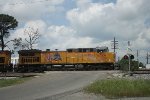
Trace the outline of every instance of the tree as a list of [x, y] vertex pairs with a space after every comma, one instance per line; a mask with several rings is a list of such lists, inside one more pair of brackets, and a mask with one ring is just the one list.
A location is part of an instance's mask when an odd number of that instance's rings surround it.
[[13, 43], [14, 50], [18, 49], [18, 48], [23, 50], [24, 49], [28, 47], [28, 44], [27, 43], [23, 43], [22, 38], [20, 36], [19, 38], [15, 38], [13, 41], [12, 39]]
[[24, 33], [28, 35], [27, 36], [29, 37], [25, 38], [26, 44], [27, 42], [26, 46], [28, 46], [28, 49], [33, 49], [33, 45], [38, 43], [38, 40], [40, 37], [41, 36], [37, 28], [35, 31], [35, 29], [30, 27], [26, 29], [25, 29]]
[[[120, 69], [124, 71], [128, 71], [129, 69], [129, 59], [124, 59], [124, 56], [118, 63], [120, 67]], [[138, 68], [138, 61], [132, 60], [131, 61], [131, 71], [137, 70]], [[139, 66], [143, 67], [143, 63], [139, 62]]]
[[37, 28], [36, 31], [34, 28], [30, 28], [30, 27], [24, 30], [25, 35], [27, 35], [27, 36], [24, 41], [21, 37], [17, 38], [16, 37], [13, 41], [14, 50], [15, 49], [19, 48], [23, 50], [23, 49], [27, 49], [32, 50], [34, 45], [38, 43], [38, 40], [40, 37], [41, 36]]
[[2, 50], [3, 51], [6, 46], [4, 42], [4, 38], [8, 38], [10, 35], [9, 31], [12, 30], [13, 30], [18, 26], [18, 22], [14, 17], [4, 14], [0, 14], [0, 37], [1, 45], [0, 43]]

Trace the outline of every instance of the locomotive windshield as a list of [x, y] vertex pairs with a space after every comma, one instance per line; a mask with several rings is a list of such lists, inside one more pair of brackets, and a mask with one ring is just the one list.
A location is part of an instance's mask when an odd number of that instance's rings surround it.
[[19, 55], [24, 56], [35, 56], [35, 54], [30, 52], [31, 53], [22, 53]]
[[0, 63], [4, 63], [5, 61], [5, 57], [0, 57]]
[[104, 46], [105, 47], [96, 47], [97, 52], [109, 52], [109, 51], [108, 47]]

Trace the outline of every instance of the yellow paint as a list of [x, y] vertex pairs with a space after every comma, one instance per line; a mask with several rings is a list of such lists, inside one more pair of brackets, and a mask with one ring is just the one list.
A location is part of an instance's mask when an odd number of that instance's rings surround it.
[[1, 51], [0, 53], [0, 57], [3, 57], [5, 59], [3, 63], [0, 63], [1, 64], [7, 65], [11, 63], [11, 55], [10, 51]]
[[[50, 51], [46, 52], [42, 52], [41, 57], [41, 63], [44, 64], [76, 64], [80, 63], [78, 64], [85, 63], [114, 63], [115, 60], [114, 53], [110, 52], [101, 53], [93, 52], [82, 52], [84, 53], [79, 52], [75, 52], [59, 51]], [[53, 59], [55, 58], [55, 54], [61, 55], [59, 56], [58, 57], [58, 58], [60, 57], [61, 59]]]

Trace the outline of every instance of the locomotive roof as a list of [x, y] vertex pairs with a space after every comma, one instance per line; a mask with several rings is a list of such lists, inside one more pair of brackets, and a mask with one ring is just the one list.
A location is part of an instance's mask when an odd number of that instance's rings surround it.
[[5, 51], [0, 50], [0, 52], [11, 52], [8, 50], [3, 50]]
[[27, 53], [27, 52], [31, 53], [32, 52], [37, 52], [35, 53], [40, 52], [43, 50], [33, 49], [31, 50], [21, 50], [17, 52], [20, 53]]
[[96, 47], [96, 49], [103, 50], [108, 50], [108, 47], [104, 46], [100, 47]]
[[70, 49], [97, 49], [104, 50], [109, 48], [105, 46], [104, 46], [100, 47], [92, 48], [67, 48]]
[[101, 47], [91, 48], [69, 48], [66, 50], [71, 49], [93, 49], [97, 50], [95, 49], [104, 50], [108, 50], [108, 47], [104, 46], [105, 47]]

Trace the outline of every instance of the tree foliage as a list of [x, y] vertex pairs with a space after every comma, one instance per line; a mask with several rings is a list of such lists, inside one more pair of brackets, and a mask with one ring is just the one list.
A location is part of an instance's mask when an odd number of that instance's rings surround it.
[[4, 38], [8, 38], [10, 36], [10, 32], [8, 31], [13, 30], [18, 26], [18, 21], [12, 16], [11, 16], [4, 14], [0, 14], [0, 38], [1, 44], [0, 44], [3, 51], [6, 46], [4, 42]]
[[[128, 71], [129, 69], [129, 60], [127, 59], [122, 58], [118, 63], [120, 67], [121, 70]], [[133, 60], [132, 59], [130, 63], [131, 67], [131, 71], [139, 69], [138, 68], [138, 66], [142, 67], [144, 67], [143, 63]], [[139, 64], [140, 65], [138, 65], [138, 64]]]
[[21, 50], [19, 49], [23, 50], [27, 48], [28, 46], [28, 44], [23, 42], [22, 38], [20, 36], [19, 38], [15, 38], [13, 41], [13, 44], [14, 50], [18, 49]]

